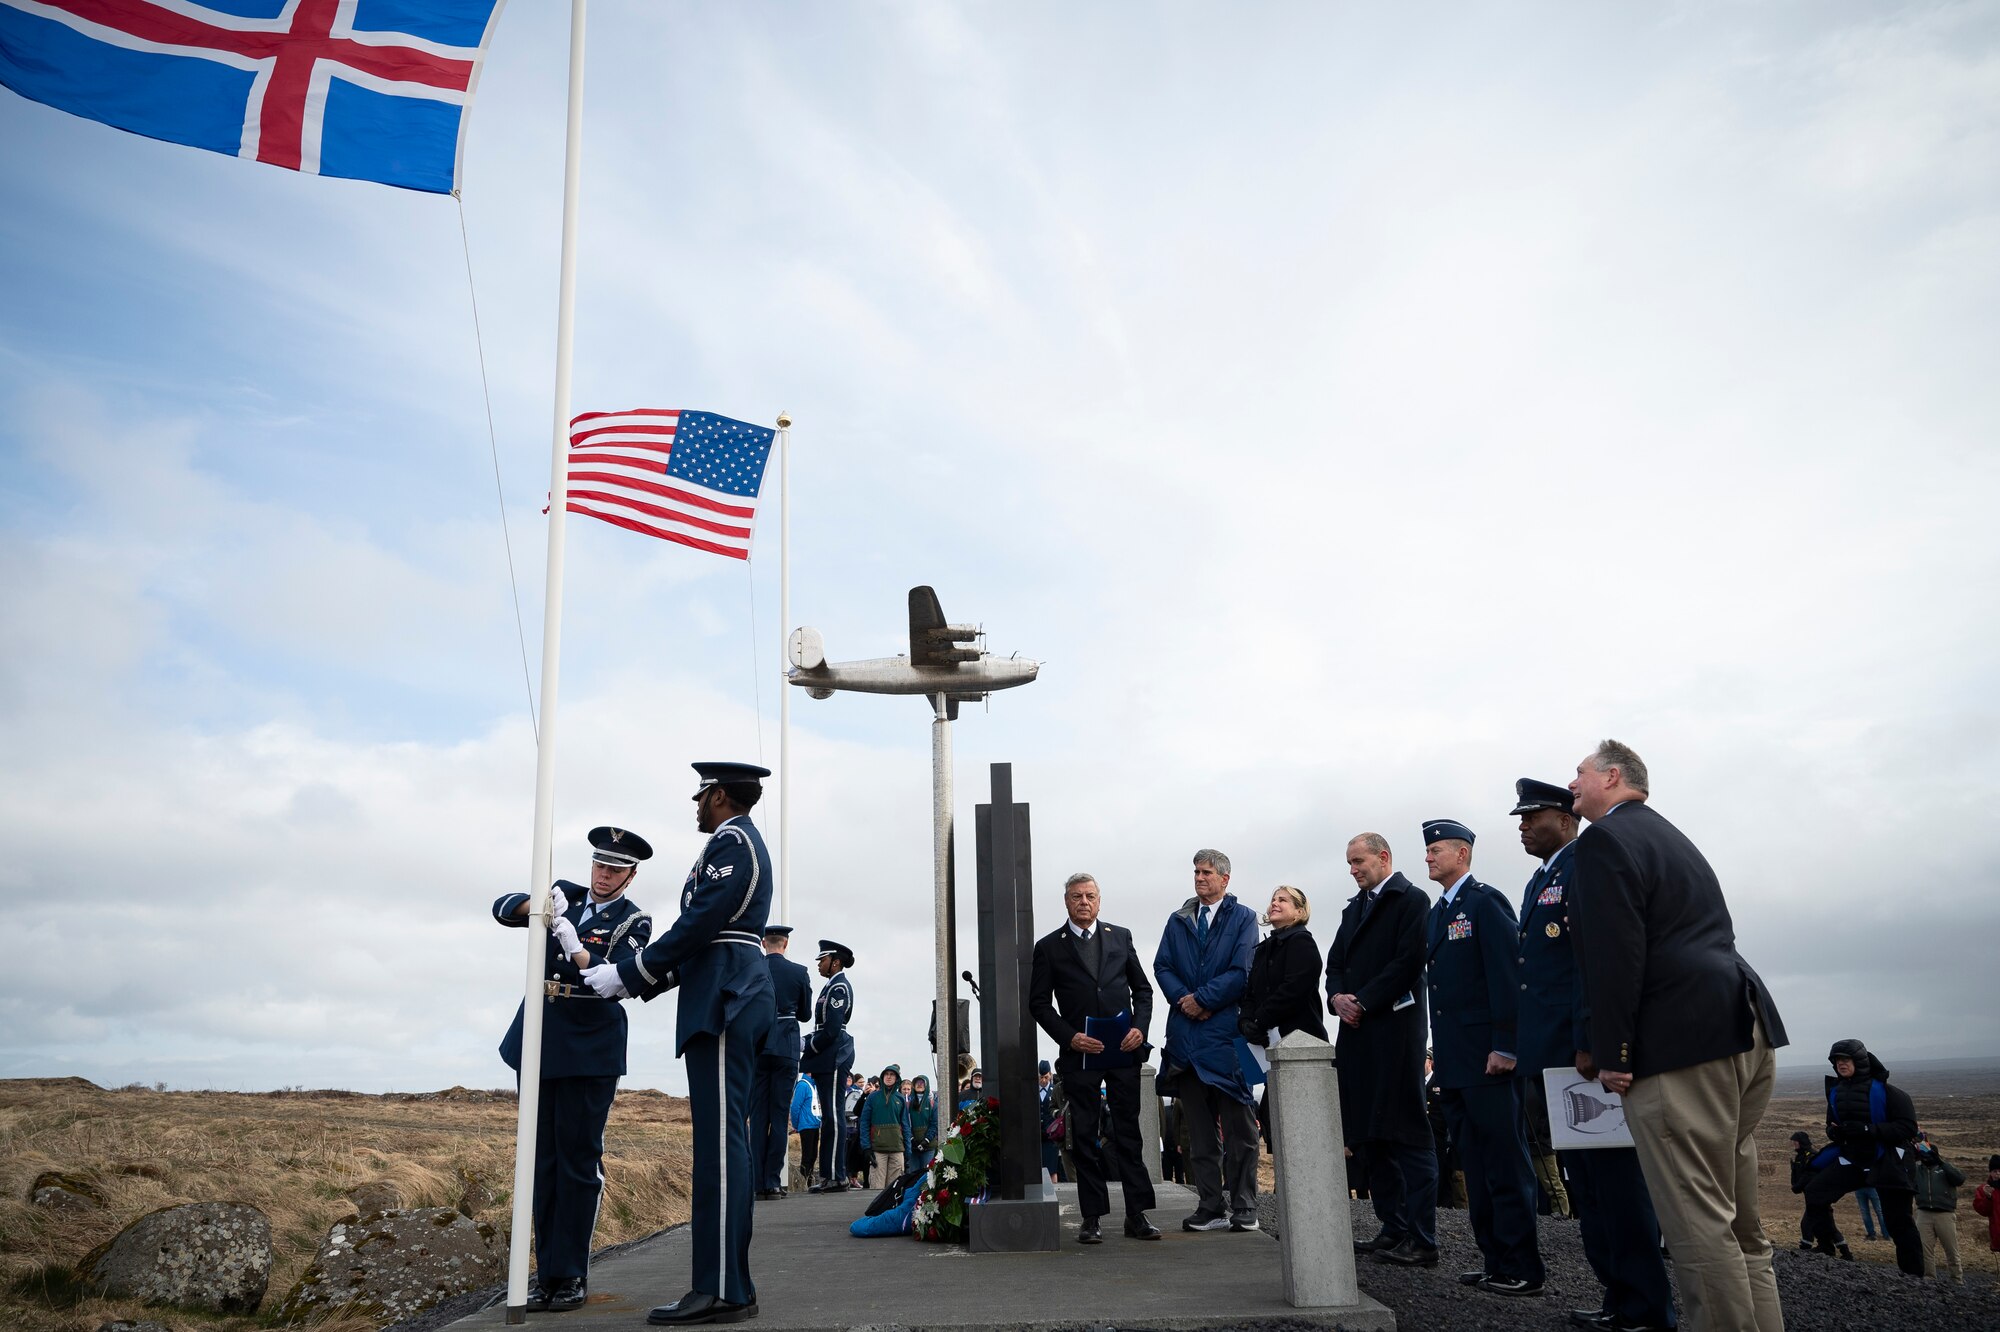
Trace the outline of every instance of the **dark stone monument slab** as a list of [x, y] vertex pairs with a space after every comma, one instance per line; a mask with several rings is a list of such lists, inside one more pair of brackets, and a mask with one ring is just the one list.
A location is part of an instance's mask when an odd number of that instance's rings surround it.
[[1054, 1251], [1059, 1246], [1059, 1209], [1052, 1192], [1042, 1183], [1036, 1030], [1028, 1005], [1034, 938], [1029, 806], [1012, 801], [1011, 764], [992, 764], [991, 769], [992, 802], [976, 807], [977, 884], [982, 1064], [987, 1092], [999, 1100], [1000, 1157], [990, 1178], [991, 1202], [968, 1209], [971, 1251]]

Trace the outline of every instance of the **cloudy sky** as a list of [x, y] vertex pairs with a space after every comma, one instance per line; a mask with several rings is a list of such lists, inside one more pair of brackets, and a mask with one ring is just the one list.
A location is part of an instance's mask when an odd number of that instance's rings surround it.
[[[1245, 901], [1295, 883], [1333, 923], [1348, 835], [1378, 829], [1421, 879], [1420, 821], [1449, 815], [1479, 832], [1474, 871], [1516, 896], [1530, 869], [1506, 814], [1517, 776], [1561, 780], [1600, 736], [1630, 741], [1652, 766], [1655, 805], [1703, 846], [1725, 882], [1742, 950], [1774, 988], [1802, 1063], [1849, 1034], [1895, 1060], [2000, 1052], [1991, 988], [2000, 798], [1994, 348], [2000, 339], [2000, 5], [1696, 4], [1649, 6], [600, 4], [591, 15], [575, 407], [689, 406], [761, 421], [794, 412], [794, 612], [842, 659], [901, 650], [906, 589], [934, 583], [949, 615], [1046, 664], [1038, 683], [967, 711], [955, 734], [963, 821], [1002, 760], [1031, 806], [1041, 923], [1056, 925], [1062, 876], [1084, 867], [1149, 952], [1202, 844], [1228, 851]], [[0, 1074], [226, 1088], [505, 1085], [495, 1047], [519, 995], [522, 936], [492, 926], [488, 903], [527, 885], [535, 757], [457, 208], [451, 199], [305, 176], [136, 138], [0, 93], [0, 884], [18, 908], [0, 988]], [[775, 522], [749, 568], [580, 520], [570, 526], [555, 869], [581, 878], [590, 825], [624, 823], [660, 847], [633, 894], [668, 918], [697, 837], [687, 801], [692, 758], [777, 759], [780, 642]], [[519, 599], [539, 655], [567, 26], [557, 5], [515, 3], [496, 30], [470, 126], [463, 205]], [[855, 947], [861, 1065], [921, 1059], [931, 951], [928, 710], [918, 701], [847, 696], [795, 706], [792, 923]], [[634, 1011], [631, 1084], [681, 1089], [667, 999]]]

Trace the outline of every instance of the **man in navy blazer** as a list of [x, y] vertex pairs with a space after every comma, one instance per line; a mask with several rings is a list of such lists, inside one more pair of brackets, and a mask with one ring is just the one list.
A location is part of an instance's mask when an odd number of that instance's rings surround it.
[[1762, 1229], [1757, 1200], [1758, 1151], [1755, 1136], [1773, 1093], [1776, 1049], [1788, 1039], [1767, 987], [1736, 949], [1733, 923], [1715, 871], [1688, 837], [1650, 807], [1647, 768], [1630, 746], [1607, 739], [1579, 764], [1570, 787], [1577, 813], [1591, 822], [1576, 842], [1575, 895], [1571, 910], [1589, 1017], [1590, 1051], [1578, 1071], [1595, 1072], [1606, 1089], [1621, 1094], [1651, 1199], [1674, 1260], [1675, 1280], [1689, 1324], [1777, 1332], [1784, 1325], [1769, 1241]]
[[1516, 918], [1507, 898], [1469, 873], [1474, 833], [1454, 820], [1431, 820], [1423, 826], [1428, 874], [1442, 892], [1430, 915], [1427, 945], [1435, 1072], [1452, 1138], [1459, 1148], [1467, 1185], [1469, 1218], [1483, 1258], [1482, 1271], [1463, 1273], [1462, 1281], [1490, 1293], [1513, 1296], [1541, 1295], [1546, 1275], [1536, 1235], [1535, 1185], [1514, 1084], [1521, 979]]
[[[1127, 1237], [1155, 1241], [1162, 1236], [1144, 1214], [1155, 1205], [1155, 1193], [1144, 1162], [1139, 1120], [1139, 1062], [1143, 1057], [1154, 994], [1128, 929], [1099, 921], [1100, 888], [1092, 875], [1077, 872], [1065, 882], [1066, 924], [1034, 944], [1029, 999], [1031, 1015], [1062, 1051], [1055, 1067], [1067, 1099], [1079, 1190], [1080, 1244], [1101, 1243], [1100, 1219], [1109, 1209], [1106, 1151], [1100, 1144], [1100, 1087], [1109, 1112], [1108, 1130], [1103, 1135], [1122, 1187]], [[1117, 1069], [1085, 1069], [1085, 1056], [1107, 1054], [1104, 1043], [1085, 1031], [1088, 1018], [1111, 1018], [1129, 1014], [1130, 1026], [1117, 1049], [1133, 1061]]]

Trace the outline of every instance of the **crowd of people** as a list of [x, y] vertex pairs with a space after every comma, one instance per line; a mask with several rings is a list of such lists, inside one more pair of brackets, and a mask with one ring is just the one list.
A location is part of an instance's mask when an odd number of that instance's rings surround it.
[[[1544, 1294], [1539, 1217], [1574, 1217], [1603, 1300], [1568, 1317], [1587, 1329], [1783, 1328], [1770, 1244], [1758, 1213], [1756, 1131], [1770, 1101], [1784, 1026], [1765, 984], [1740, 954], [1719, 880], [1695, 844], [1651, 807], [1648, 771], [1628, 745], [1602, 741], [1565, 785], [1520, 779], [1512, 808], [1523, 848], [1539, 862], [1516, 906], [1472, 873], [1475, 831], [1451, 818], [1422, 825], [1428, 894], [1399, 872], [1387, 837], [1358, 832], [1344, 848], [1355, 891], [1320, 948], [1306, 892], [1280, 884], [1260, 914], [1229, 891], [1231, 860], [1213, 847], [1192, 854], [1192, 895], [1167, 917], [1149, 969], [1127, 928], [1103, 920], [1096, 876], [1072, 873], [1063, 885], [1064, 924], [1034, 944], [1028, 1008], [1060, 1054], [1039, 1071], [1045, 1166], [1077, 1187], [1080, 1244], [1101, 1245], [1115, 1179], [1128, 1240], [1161, 1240], [1141, 1124], [1139, 1067], [1151, 1059], [1155, 999], [1166, 1015], [1158, 1051], [1162, 1174], [1195, 1192], [1183, 1232], [1255, 1232], [1260, 1145], [1269, 1145], [1264, 1048], [1299, 1033], [1332, 1042], [1350, 1185], [1380, 1223], [1354, 1250], [1373, 1262], [1437, 1268], [1436, 1207], [1465, 1205], [1481, 1262], [1456, 1280], [1500, 1298]], [[737, 1321], [757, 1314], [749, 1267], [749, 1204], [787, 1197], [787, 1141], [800, 1138], [799, 1185], [815, 1193], [909, 1184], [931, 1162], [954, 1112], [985, 1093], [979, 1070], [962, 1065], [947, 1096], [893, 1062], [871, 1077], [855, 1072], [853, 950], [820, 939], [816, 997], [806, 967], [789, 960], [791, 927], [769, 922], [769, 858], [748, 814], [761, 792], [754, 765], [698, 763], [697, 825], [712, 837], [683, 888], [680, 919], [662, 937], [624, 894], [651, 847], [626, 829], [594, 829], [591, 886], [562, 883], [552, 897], [534, 1216], [537, 1271], [528, 1308], [561, 1310], [583, 1303], [606, 1112], [623, 1066], [626, 1020], [618, 1000], [680, 990], [679, 1040], [695, 1108], [694, 1289], [648, 1316], [660, 1326]], [[1955, 1214], [1965, 1175], [1920, 1132], [1913, 1103], [1859, 1039], [1829, 1051], [1825, 1145], [1796, 1134], [1792, 1184], [1805, 1201], [1800, 1247], [1851, 1257], [1831, 1210], [1848, 1193], [1871, 1192], [1904, 1273], [1961, 1277]], [[1620, 1097], [1631, 1145], [1555, 1151], [1544, 1074]], [[2000, 1250], [2000, 1155], [1971, 1200]], [[530, 899], [513, 893], [493, 906], [501, 925], [527, 925]], [[521, 1068], [520, 1015], [502, 1053]]]

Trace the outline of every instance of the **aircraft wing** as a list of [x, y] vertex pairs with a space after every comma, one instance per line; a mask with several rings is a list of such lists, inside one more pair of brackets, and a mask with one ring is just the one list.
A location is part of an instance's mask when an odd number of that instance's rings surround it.
[[977, 626], [947, 624], [934, 589], [929, 586], [918, 586], [909, 591], [910, 649], [909, 660], [914, 667], [942, 667], [961, 662], [978, 660], [982, 654], [976, 646], [962, 647], [956, 644], [977, 638]]

